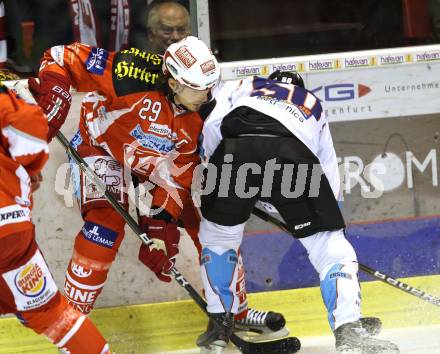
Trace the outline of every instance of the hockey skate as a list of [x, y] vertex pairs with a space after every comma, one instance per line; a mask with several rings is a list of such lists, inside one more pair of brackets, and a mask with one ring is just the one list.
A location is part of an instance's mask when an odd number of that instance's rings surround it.
[[400, 352], [397, 345], [389, 341], [373, 338], [362, 325], [362, 321], [358, 319], [358, 321], [347, 323], [337, 328], [334, 333], [336, 341], [336, 349], [338, 354], [399, 354]]
[[[196, 343], [200, 348], [200, 354], [221, 354], [227, 346], [229, 342], [229, 338], [232, 332], [233, 322], [233, 314], [229, 313], [219, 313], [217, 314], [210, 314], [210, 317], [206, 331], [199, 336]], [[214, 318], [215, 319], [222, 324], [220, 325], [214, 322]]]
[[255, 343], [263, 341], [272, 340], [288, 336], [289, 332], [288, 328], [285, 326], [286, 322], [284, 316], [279, 313], [270, 311], [266, 312], [249, 308], [246, 317], [240, 320], [234, 321], [234, 332], [242, 338]]
[[370, 336], [375, 336], [379, 335], [382, 329], [382, 323], [380, 319], [376, 317], [362, 317], [364, 318], [360, 318], [360, 321], [362, 326], [367, 332]]

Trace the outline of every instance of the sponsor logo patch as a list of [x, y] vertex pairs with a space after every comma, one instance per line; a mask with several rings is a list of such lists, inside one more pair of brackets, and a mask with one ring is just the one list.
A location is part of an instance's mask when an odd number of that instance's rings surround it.
[[18, 311], [25, 311], [37, 308], [45, 304], [57, 293], [58, 289], [54, 282], [46, 264], [39, 250], [34, 255], [27, 263], [20, 267], [3, 274], [1, 274], [11, 290], [13, 294]]
[[109, 52], [104, 49], [95, 47], [92, 47], [92, 48], [87, 59], [85, 63], [87, 71], [91, 72], [91, 73], [99, 75], [103, 75], [104, 72], [106, 67], [108, 57], [108, 53]]
[[70, 284], [66, 282], [65, 290], [67, 295], [69, 296], [69, 300], [70, 300], [76, 304], [83, 304], [81, 305], [92, 304], [94, 302], [96, 297], [97, 291], [91, 291], [80, 289], [78, 289], [72, 286], [69, 286]]
[[133, 80], [138, 80], [142, 83], [151, 84], [156, 84], [159, 77], [158, 73], [151, 72], [145, 67], [140, 67], [135, 65], [135, 62], [130, 62], [122, 61], [117, 63], [114, 71], [115, 77], [118, 80], [128, 79]]
[[299, 230], [309, 226], [311, 225], [311, 222], [310, 221], [302, 224], [295, 225], [294, 228], [295, 230]]
[[212, 72], [215, 71], [216, 66], [215, 65], [214, 60], [210, 59], [212, 60], [210, 60], [206, 62], [201, 64], [200, 66], [203, 73], [203, 74], [207, 75]]
[[16, 275], [14, 280], [16, 287], [20, 293], [26, 296], [32, 297], [36, 297], [40, 295], [45, 290], [46, 286], [46, 278], [43, 274], [41, 267], [35, 263], [29, 264]]
[[166, 138], [162, 138], [152, 134], [146, 134], [142, 129], [139, 123], [129, 134], [134, 137], [142, 146], [151, 150], [161, 153], [167, 153], [172, 150], [174, 146], [174, 142]]
[[101, 225], [96, 224], [92, 222], [87, 221], [81, 230], [84, 238], [94, 243], [107, 248], [112, 248], [117, 236], [117, 232], [116, 232]]
[[159, 55], [141, 51], [135, 48], [131, 48], [131, 49], [118, 52], [114, 57], [112, 63], [112, 79], [114, 88], [117, 96], [121, 96], [137, 92], [143, 92], [157, 89], [156, 85], [161, 74], [162, 60]]
[[103, 287], [104, 283], [98, 286], [91, 286], [83, 285], [83, 286], [91, 289], [84, 289], [72, 284], [67, 278], [64, 285], [64, 292], [70, 305], [77, 310], [85, 314], [87, 314], [93, 309], [93, 305], [96, 299], [99, 289]]
[[195, 57], [191, 54], [185, 46], [181, 46], [181, 47], [177, 49], [175, 53], [180, 62], [187, 68], [190, 68], [196, 61]]
[[336, 271], [338, 272], [334, 272], [330, 274], [329, 275], [329, 279], [339, 278], [352, 279], [352, 276], [350, 274], [340, 271]]
[[159, 135], [166, 136], [171, 139], [177, 139], [177, 134], [174, 132], [172, 132], [171, 128], [167, 127], [169, 126], [167, 125], [162, 124], [154, 123], [155, 122], [151, 123], [148, 129], [148, 131], [153, 132]]
[[80, 278], [84, 278], [89, 277], [92, 273], [92, 269], [84, 269], [84, 267], [73, 262], [71, 264], [71, 270], [73, 274]]
[[157, 54], [152, 53], [140, 50], [137, 48], [129, 48], [131, 49], [124, 50], [119, 53], [128, 54], [134, 57], [138, 57], [142, 59], [144, 61], [148, 63], [152, 63], [154, 65], [161, 65], [162, 61], [161, 57]]
[[[8, 224], [26, 221], [30, 220], [29, 216], [30, 212], [28, 208], [20, 206], [21, 205], [11, 205], [13, 206], [9, 206], [2, 208], [0, 208], [0, 226], [3, 226]], [[22, 198], [16, 197], [16, 199], [20, 199]]]

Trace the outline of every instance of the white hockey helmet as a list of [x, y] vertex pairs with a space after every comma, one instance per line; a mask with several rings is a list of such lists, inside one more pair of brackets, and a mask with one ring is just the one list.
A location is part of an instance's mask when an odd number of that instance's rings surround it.
[[181, 84], [197, 90], [204, 90], [213, 87], [219, 79], [220, 75], [220, 70], [219, 65], [215, 57], [203, 41], [193, 36], [188, 36], [180, 41], [172, 44], [167, 49], [163, 58], [163, 65], [162, 69], [165, 74], [169, 74]]

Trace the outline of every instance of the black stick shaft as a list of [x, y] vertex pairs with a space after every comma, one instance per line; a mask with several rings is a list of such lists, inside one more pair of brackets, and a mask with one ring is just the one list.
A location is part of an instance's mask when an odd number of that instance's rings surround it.
[[[423, 291], [412, 286], [402, 282], [388, 275], [371, 268], [363, 264], [358, 263], [360, 270], [365, 273], [385, 283], [409, 294], [417, 297], [423, 300], [432, 304], [440, 307], [440, 298], [430, 295]], [[274, 225], [278, 227], [287, 233], [291, 234], [288, 227], [285, 223], [262, 210], [256, 207], [255, 206], [252, 213], [261, 219]]]

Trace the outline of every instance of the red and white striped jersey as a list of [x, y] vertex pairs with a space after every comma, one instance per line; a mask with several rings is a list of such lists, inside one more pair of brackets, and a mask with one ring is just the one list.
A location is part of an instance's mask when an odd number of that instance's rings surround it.
[[48, 158], [48, 147], [46, 140], [48, 128], [47, 119], [39, 106], [27, 103], [5, 87], [0, 85], [0, 165], [0, 237], [12, 233], [21, 231], [32, 227], [30, 212], [32, 208], [32, 198], [30, 186], [30, 177], [39, 174]]

